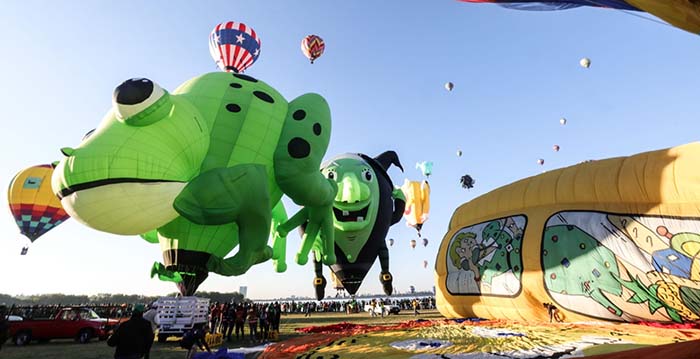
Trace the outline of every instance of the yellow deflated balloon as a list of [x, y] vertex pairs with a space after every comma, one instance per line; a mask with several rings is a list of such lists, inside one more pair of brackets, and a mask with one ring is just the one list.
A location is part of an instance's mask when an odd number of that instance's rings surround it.
[[401, 188], [406, 199], [406, 204], [404, 212], [404, 218], [406, 219], [407, 225], [416, 228], [419, 235], [424, 222], [428, 220], [430, 205], [430, 188], [427, 181], [409, 181], [407, 178]]
[[497, 189], [460, 206], [454, 213], [436, 258], [437, 304], [441, 314], [453, 318], [473, 317], [530, 320], [637, 322], [641, 321], [686, 323], [700, 320], [700, 167], [700, 143], [696, 143], [631, 156], [586, 162], [524, 179]]

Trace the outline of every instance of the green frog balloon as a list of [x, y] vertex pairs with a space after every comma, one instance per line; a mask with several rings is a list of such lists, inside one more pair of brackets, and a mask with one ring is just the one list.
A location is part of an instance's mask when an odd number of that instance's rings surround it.
[[[288, 218], [280, 199], [284, 193], [303, 208], [298, 215], [304, 218], [316, 232], [303, 243], [298, 262], [304, 264], [309, 252], [305, 243], [314, 241], [317, 233], [322, 233], [325, 248], [333, 248], [332, 207], [337, 189], [335, 181], [325, 178], [318, 170], [330, 139], [331, 119], [329, 106], [319, 94], [305, 94], [289, 102], [268, 84], [247, 75], [223, 73], [209, 73], [189, 80], [170, 93], [148, 79], [131, 79], [118, 86], [113, 95], [113, 106], [96, 129], [87, 135], [77, 147], [61, 149], [65, 157], [57, 166], [52, 179], [53, 189], [70, 215], [86, 225], [98, 230], [121, 235], [142, 235], [146, 240], [160, 242], [164, 263], [155, 263], [151, 273], [162, 279], [176, 282], [183, 295], [191, 295], [211, 272], [227, 276], [242, 275], [253, 265], [272, 259], [277, 272], [286, 270], [285, 254], [286, 238], [273, 230]], [[329, 265], [335, 262], [334, 251], [325, 249], [321, 260]], [[237, 245], [237, 254], [227, 257]], [[272, 246], [267, 245], [272, 232]]]

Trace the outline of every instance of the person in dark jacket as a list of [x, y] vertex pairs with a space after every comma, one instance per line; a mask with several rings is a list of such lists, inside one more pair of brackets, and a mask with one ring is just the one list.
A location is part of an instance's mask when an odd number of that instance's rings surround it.
[[2, 349], [3, 344], [7, 341], [9, 334], [9, 322], [7, 318], [9, 314], [5, 305], [0, 305], [0, 349]]
[[149, 359], [150, 350], [154, 339], [154, 334], [150, 322], [143, 318], [144, 305], [138, 304], [133, 309], [131, 318], [118, 326], [112, 336], [108, 339], [107, 344], [112, 347], [116, 347], [114, 359], [138, 359], [142, 358]]

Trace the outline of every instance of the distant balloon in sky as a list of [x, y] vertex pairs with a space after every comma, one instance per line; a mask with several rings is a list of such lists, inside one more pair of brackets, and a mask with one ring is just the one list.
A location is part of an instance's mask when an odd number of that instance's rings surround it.
[[424, 247], [428, 247], [427, 246], [429, 242], [430, 241], [426, 238], [423, 238], [422, 240]]
[[460, 184], [462, 185], [462, 189], [463, 188], [469, 189], [474, 187], [475, 181], [470, 175], [466, 174], [460, 178]]
[[209, 40], [209, 45], [210, 53], [219, 68], [223, 71], [228, 72], [241, 73], [255, 62], [259, 56], [261, 44], [256, 32], [250, 27], [244, 24], [231, 21], [219, 24], [212, 30]]
[[581, 59], [579, 63], [580, 63], [581, 66], [585, 68], [589, 68], [591, 64], [591, 60], [588, 58], [585, 57]]
[[301, 42], [301, 49], [304, 55], [309, 59], [311, 64], [318, 58], [323, 54], [325, 48], [325, 44], [324, 40], [320, 37], [316, 35], [307, 35]]
[[66, 221], [69, 217], [58, 198], [52, 190], [51, 179], [54, 169], [49, 163], [26, 168], [17, 174], [10, 183], [8, 191], [8, 202], [16, 224], [19, 228], [21, 233], [33, 242], [42, 235]]
[[566, 125], [567, 121], [567, 119], [563, 117], [559, 119], [559, 121], [561, 125]]
[[444, 86], [447, 91], [452, 91], [454, 87], [454, 84], [451, 82], [446, 82]]
[[553, 144], [553, 149], [556, 153], [557, 152], [560, 150], [560, 146], [555, 144], [554, 146]]
[[461, 157], [462, 156], [462, 152], [461, 150], [457, 150], [456, 154], [457, 154], [458, 157]]
[[389, 245], [392, 246], [393, 246], [394, 242], [395, 242], [393, 238], [390, 238], [389, 241]]
[[416, 247], [417, 243], [418, 242], [414, 239], [413, 238], [410, 242], [411, 249], [412, 248], [414, 249]]
[[428, 264], [428, 261], [427, 260], [423, 260], [423, 267], [426, 268], [427, 268]]
[[543, 165], [544, 163], [544, 159], [538, 159], [537, 163], [540, 165]]
[[429, 177], [432, 173], [433, 162], [431, 161], [424, 161], [416, 163], [416, 169], [420, 170], [421, 172], [424, 176]]

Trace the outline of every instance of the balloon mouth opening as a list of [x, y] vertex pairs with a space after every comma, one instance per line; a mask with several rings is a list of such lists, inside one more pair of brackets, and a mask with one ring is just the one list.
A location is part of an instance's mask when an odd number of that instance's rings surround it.
[[56, 195], [60, 200], [71, 195], [72, 194], [79, 191], [113, 184], [128, 183], [152, 183], [175, 182], [181, 182], [179, 181], [152, 179], [124, 178], [112, 178], [110, 179], [105, 179], [94, 181], [76, 184], [67, 187], [60, 190]]
[[368, 203], [366, 206], [358, 210], [353, 211], [345, 210], [338, 208], [334, 206], [333, 211], [335, 219], [339, 222], [363, 222], [367, 219], [367, 215], [370, 204]]

